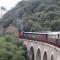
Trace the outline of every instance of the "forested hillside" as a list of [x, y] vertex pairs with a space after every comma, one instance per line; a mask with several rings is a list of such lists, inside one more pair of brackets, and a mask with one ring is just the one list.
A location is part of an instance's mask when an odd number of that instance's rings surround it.
[[4, 15], [2, 20], [3, 22], [2, 21], [2, 26], [5, 28], [12, 24], [13, 25], [19, 30], [17, 31], [23, 31], [21, 30], [26, 31], [60, 31], [60, 0], [29, 0], [31, 1], [27, 0], [29, 1], [21, 1], [13, 8]]

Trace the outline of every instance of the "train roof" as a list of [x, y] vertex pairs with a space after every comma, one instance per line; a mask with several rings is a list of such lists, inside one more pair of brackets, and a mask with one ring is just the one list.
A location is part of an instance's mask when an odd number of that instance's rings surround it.
[[60, 32], [48, 32], [48, 34], [60, 34]]
[[30, 34], [47, 34], [51, 35], [54, 34], [52, 35], [59, 34], [60, 34], [60, 30], [59, 32], [25, 32], [23, 33]]
[[25, 32], [23, 33], [30, 34], [28, 33], [33, 34], [48, 34], [45, 32]]

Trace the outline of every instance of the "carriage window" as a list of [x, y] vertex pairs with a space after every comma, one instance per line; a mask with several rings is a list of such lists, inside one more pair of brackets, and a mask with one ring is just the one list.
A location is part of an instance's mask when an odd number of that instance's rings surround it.
[[58, 39], [58, 34], [54, 35], [51, 37], [54, 39]]
[[32, 34], [32, 38], [35, 39], [37, 35], [36, 34]]
[[59, 40], [60, 38], [60, 33], [59, 35]]
[[24, 36], [26, 39], [28, 36], [28, 34], [25, 33]]
[[58, 34], [54, 37], [56, 37], [57, 40], [58, 38]]
[[55, 38], [55, 35], [52, 35], [52, 38]]
[[57, 35], [52, 34], [47, 36], [49, 37], [47, 38], [57, 39], [58, 38]]
[[52, 38], [55, 39], [58, 37], [55, 35], [53, 35]]
[[48, 38], [53, 38], [53, 35], [49, 35]]

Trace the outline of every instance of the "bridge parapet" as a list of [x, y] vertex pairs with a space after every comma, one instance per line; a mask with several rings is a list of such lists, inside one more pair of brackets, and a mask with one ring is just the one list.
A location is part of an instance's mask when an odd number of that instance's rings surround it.
[[[22, 40], [27, 47], [28, 52], [28, 56], [29, 55], [31, 59], [29, 60], [33, 60], [32, 59], [31, 57], [33, 52], [34, 56], [34, 60], [60, 60], [60, 48], [57, 47], [46, 43], [36, 41], [23, 39], [24, 40]], [[32, 46], [33, 51], [32, 53], [31, 48]], [[41, 56], [42, 57], [39, 56], [40, 54]], [[39, 54], [38, 52], [39, 50]], [[40, 58], [39, 59], [39, 57], [40, 57]]]

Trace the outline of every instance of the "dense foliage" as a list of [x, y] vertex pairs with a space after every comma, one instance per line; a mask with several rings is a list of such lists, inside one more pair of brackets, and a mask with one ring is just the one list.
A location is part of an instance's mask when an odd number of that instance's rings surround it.
[[27, 53], [26, 46], [24, 45], [22, 44], [24, 43], [20, 42], [17, 40], [8, 36], [0, 36], [0, 60], [27, 60]]
[[59, 31], [60, 29], [60, 0], [30, 0], [24, 1], [25, 0], [21, 1], [16, 5], [17, 6], [13, 8], [4, 15], [2, 20], [4, 21], [3, 26], [5, 28], [11, 24], [15, 25], [18, 29], [20, 32], [20, 30], [27, 31]]

